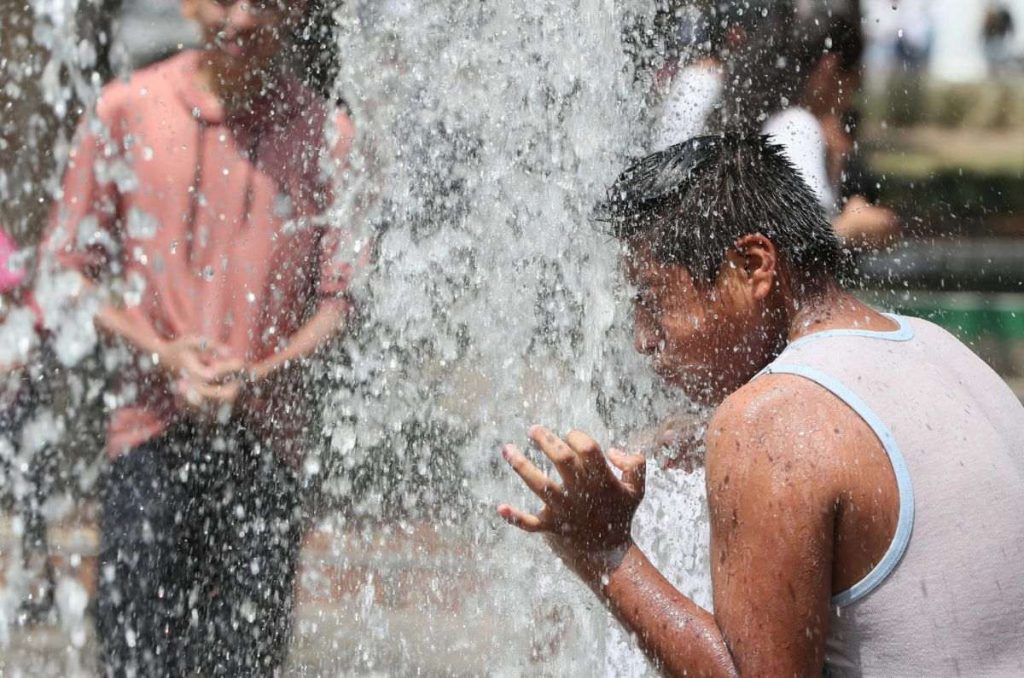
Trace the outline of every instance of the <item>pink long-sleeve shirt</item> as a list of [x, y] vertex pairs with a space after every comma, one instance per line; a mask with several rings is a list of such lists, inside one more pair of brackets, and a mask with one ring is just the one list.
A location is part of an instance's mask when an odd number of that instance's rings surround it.
[[13, 241], [0, 226], [0, 293], [5, 293], [11, 291], [21, 284], [24, 278], [24, 273], [20, 270], [15, 270], [11, 264], [11, 260], [16, 253], [17, 249]]
[[[45, 244], [59, 262], [95, 280], [111, 274], [142, 294], [126, 294], [127, 313], [143, 328], [166, 341], [195, 334], [221, 342], [237, 357], [252, 365], [279, 351], [323, 299], [344, 299], [352, 268], [336, 252], [350, 242], [350, 233], [337, 225], [326, 226], [317, 220], [331, 201], [332, 174], [342, 170], [353, 138], [352, 123], [294, 80], [282, 79], [247, 114], [229, 115], [219, 100], [198, 85], [199, 53], [189, 50], [105, 88], [97, 105], [97, 116], [82, 123]], [[108, 452], [115, 457], [162, 433], [180, 412], [164, 378], [140, 371], [122, 377], [121, 404], [112, 414], [108, 429]], [[326, 140], [333, 125], [334, 146]]]

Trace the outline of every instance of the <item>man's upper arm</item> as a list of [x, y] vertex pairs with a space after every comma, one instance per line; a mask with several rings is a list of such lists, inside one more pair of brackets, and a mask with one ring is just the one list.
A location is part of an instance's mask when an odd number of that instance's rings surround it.
[[715, 616], [742, 675], [820, 675], [829, 620], [833, 550], [834, 493], [828, 450], [822, 447], [820, 414], [807, 398], [819, 396], [796, 376], [767, 376], [744, 388], [722, 405], [709, 426], [707, 474], [711, 524]]
[[331, 155], [339, 168], [344, 167], [349, 163], [355, 136], [355, 127], [348, 113], [344, 111], [337, 111], [333, 117], [333, 145], [331, 151]]
[[121, 86], [119, 82], [117, 86], [110, 86], [98, 103], [96, 117], [87, 116], [79, 124], [73, 148], [62, 180], [61, 195], [53, 207], [42, 245], [44, 254], [52, 257], [62, 266], [79, 271], [93, 279], [109, 262], [109, 257], [117, 249], [115, 229], [118, 216], [118, 196], [114, 180], [98, 176], [97, 170], [105, 163], [113, 163], [123, 160], [110, 154], [120, 154], [121, 144], [117, 141], [116, 112]]
[[[369, 264], [370, 248], [364, 243], [358, 243], [352, 224], [331, 223], [327, 226], [321, 241], [321, 265], [318, 289], [321, 298], [341, 300], [350, 307], [352, 302], [347, 293], [353, 276]], [[334, 142], [331, 155], [336, 173], [333, 179], [335, 191], [351, 190], [344, 173], [352, 170], [350, 161], [356, 129], [347, 113], [340, 111], [334, 117]], [[358, 208], [351, 208], [347, 213], [350, 217], [359, 212]], [[346, 199], [345, 195], [335, 195], [334, 199]]]

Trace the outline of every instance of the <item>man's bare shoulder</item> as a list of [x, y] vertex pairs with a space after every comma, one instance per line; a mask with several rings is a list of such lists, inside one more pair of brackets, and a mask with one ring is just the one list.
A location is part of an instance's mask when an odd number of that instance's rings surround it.
[[714, 437], [729, 434], [776, 431], [787, 434], [800, 424], [805, 423], [811, 414], [820, 410], [834, 411], [835, 398], [819, 386], [801, 376], [786, 374], [767, 374], [750, 381], [727, 398], [716, 409], [709, 423], [708, 442], [712, 443]]
[[851, 437], [845, 434], [853, 428], [860, 432], [865, 425], [854, 412], [828, 392], [812, 382], [795, 375], [775, 374], [759, 377], [735, 392], [718, 407], [709, 424], [707, 432], [707, 467], [709, 488], [727, 477], [735, 480], [746, 479], [764, 484], [764, 489], [793, 487], [794, 483], [830, 494], [835, 492], [842, 476], [842, 464], [845, 457], [844, 449]]

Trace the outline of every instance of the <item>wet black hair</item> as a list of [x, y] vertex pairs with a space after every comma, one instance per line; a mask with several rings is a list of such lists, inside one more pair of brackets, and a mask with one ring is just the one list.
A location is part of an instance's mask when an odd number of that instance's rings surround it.
[[717, 279], [727, 253], [743, 235], [759, 233], [772, 241], [794, 279], [797, 294], [815, 293], [836, 278], [841, 260], [840, 244], [817, 199], [777, 145], [762, 135], [723, 134], [697, 137], [636, 161], [617, 178], [598, 210], [598, 221], [610, 227], [613, 235], [631, 244], [647, 246], [658, 261], [685, 266], [697, 285], [709, 286]]

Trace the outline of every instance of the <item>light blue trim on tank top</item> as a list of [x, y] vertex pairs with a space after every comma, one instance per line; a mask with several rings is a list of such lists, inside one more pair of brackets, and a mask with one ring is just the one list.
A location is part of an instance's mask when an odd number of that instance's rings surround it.
[[[768, 366], [760, 374], [791, 374], [805, 378], [823, 387], [849, 406], [867, 423], [881, 442], [893, 468], [897, 483], [900, 504], [896, 532], [883, 558], [865, 577], [850, 588], [832, 597], [832, 605], [838, 607], [848, 606], [862, 599], [878, 588], [895, 569], [908, 549], [914, 522], [914, 497], [910, 474], [903, 455], [892, 433], [876, 413], [858, 396], [844, 384], [828, 375], [807, 366], [777, 362]], [[853, 336], [906, 342], [914, 337], [913, 328], [900, 316], [884, 314], [899, 325], [899, 329], [885, 332], [862, 330], [833, 330], [811, 334], [791, 343], [787, 350], [809, 341], [839, 336]], [[786, 355], [784, 350], [780, 360]]]
[[789, 350], [817, 340], [835, 337], [861, 337], [894, 341], [910, 341], [914, 336], [913, 328], [905, 318], [896, 314], [882, 313], [882, 315], [898, 325], [897, 330], [885, 331], [879, 331], [855, 329], [843, 329], [827, 330], [806, 335], [788, 344], [783, 351], [783, 355]]

